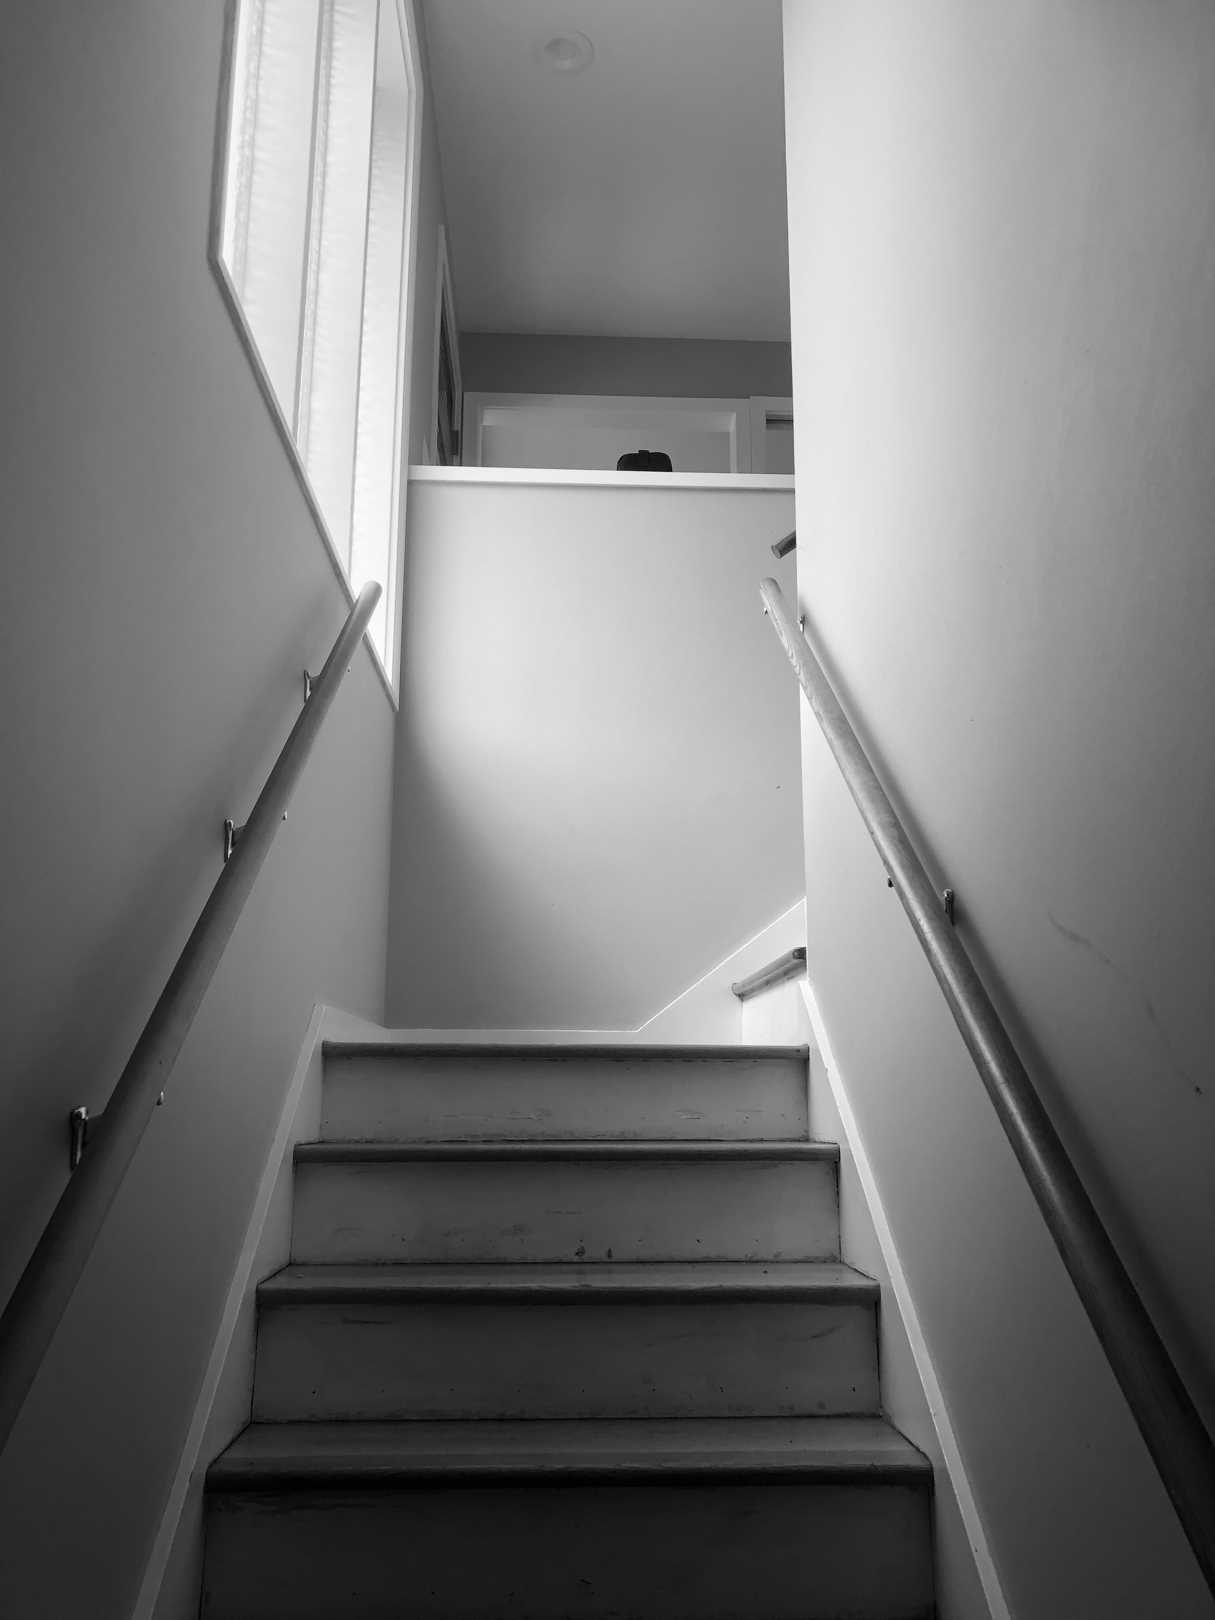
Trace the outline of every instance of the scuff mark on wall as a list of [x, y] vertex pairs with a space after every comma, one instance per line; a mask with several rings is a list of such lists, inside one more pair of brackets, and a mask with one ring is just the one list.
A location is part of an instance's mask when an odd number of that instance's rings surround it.
[[1126, 971], [1085, 935], [1064, 925], [1048, 908], [1047, 915], [1053, 928], [1065, 940], [1090, 954], [1115, 976], [1128, 991], [1156, 1033], [1165, 1058], [1171, 1071], [1198, 1096], [1204, 1096], [1203, 1087], [1193, 1079], [1179, 1059], [1169, 1033], [1150, 998]]

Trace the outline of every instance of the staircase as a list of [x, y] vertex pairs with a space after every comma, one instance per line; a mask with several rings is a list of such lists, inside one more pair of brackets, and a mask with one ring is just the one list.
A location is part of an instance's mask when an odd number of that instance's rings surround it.
[[838, 1149], [808, 1140], [806, 1052], [795, 1048], [434, 1047], [327, 1045], [321, 1141], [297, 1147], [292, 1264], [261, 1285], [252, 1423], [209, 1471], [204, 1620], [617, 1620], [845, 1620], [920, 1620], [932, 1614], [930, 1466], [879, 1414], [875, 1283], [839, 1263]]

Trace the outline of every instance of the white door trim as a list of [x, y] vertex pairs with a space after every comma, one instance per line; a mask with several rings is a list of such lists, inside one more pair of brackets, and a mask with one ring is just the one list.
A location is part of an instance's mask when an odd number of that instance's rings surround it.
[[793, 401], [792, 397], [768, 396], [752, 396], [749, 402], [751, 457], [751, 472], [767, 473], [766, 454], [766, 432], [770, 419], [793, 421]]

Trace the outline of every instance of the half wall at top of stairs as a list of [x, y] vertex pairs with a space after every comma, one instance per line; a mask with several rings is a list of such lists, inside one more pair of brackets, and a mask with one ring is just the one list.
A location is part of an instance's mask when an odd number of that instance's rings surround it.
[[774, 568], [769, 545], [792, 527], [792, 492], [735, 484], [726, 488], [461, 482], [416, 479], [410, 486], [388, 977], [388, 1019], [403, 1027], [635, 1028], [796, 899], [802, 891], [797, 694], [762, 617], [757, 582]]

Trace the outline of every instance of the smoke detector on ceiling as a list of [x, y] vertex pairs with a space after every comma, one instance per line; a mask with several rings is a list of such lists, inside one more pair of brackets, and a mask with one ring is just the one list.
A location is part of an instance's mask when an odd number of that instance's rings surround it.
[[594, 45], [584, 33], [574, 31], [553, 36], [538, 43], [534, 53], [537, 61], [551, 71], [566, 75], [578, 74], [591, 66], [594, 56]]

